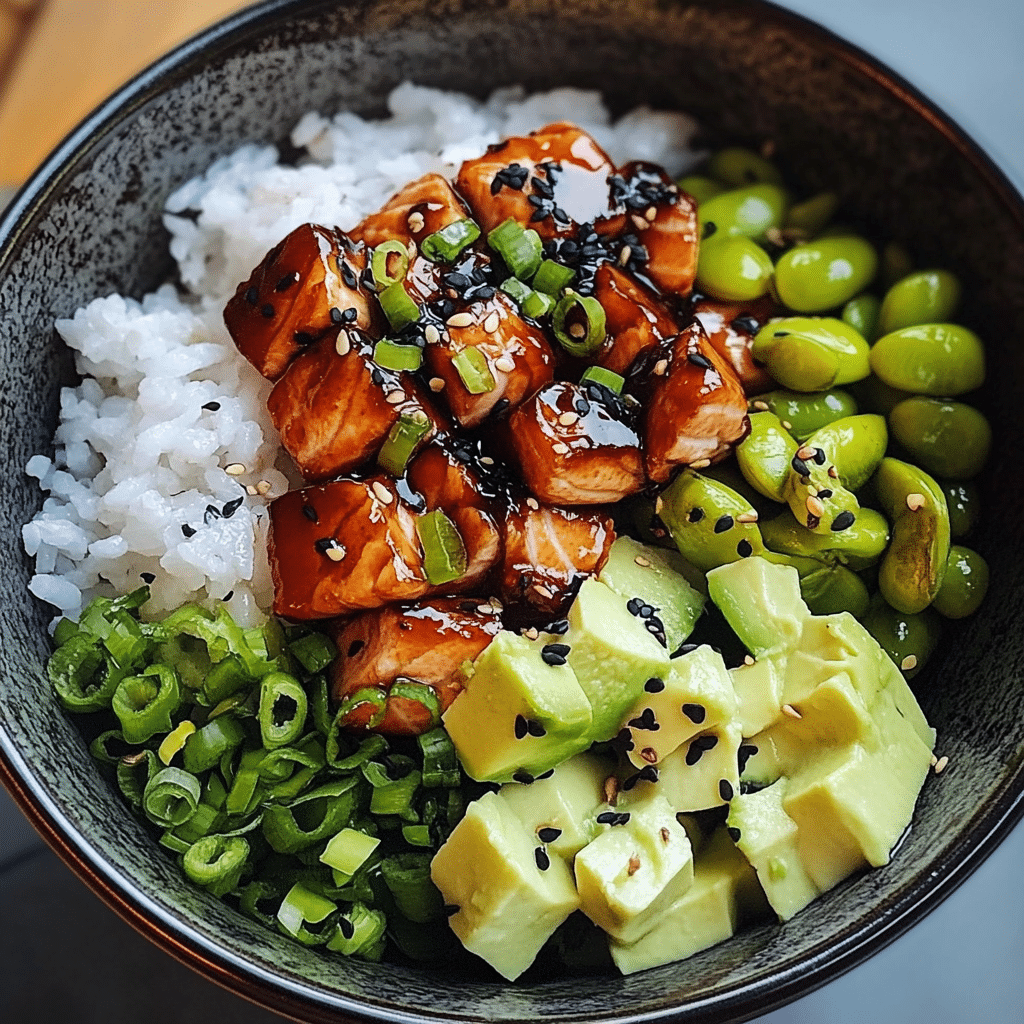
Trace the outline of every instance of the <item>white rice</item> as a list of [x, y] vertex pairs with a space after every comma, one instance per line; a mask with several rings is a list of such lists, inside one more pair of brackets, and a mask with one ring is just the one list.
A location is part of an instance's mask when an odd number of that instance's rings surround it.
[[[524, 134], [554, 120], [571, 120], [592, 133], [616, 163], [638, 158], [659, 163], [675, 176], [690, 168], [698, 157], [688, 147], [697, 125], [688, 116], [639, 108], [613, 124], [598, 93], [564, 89], [526, 97], [521, 89], [498, 90], [486, 102], [404, 83], [389, 95], [390, 118], [370, 122], [350, 113], [305, 115], [293, 130], [291, 142], [309, 155], [297, 167], [280, 165], [275, 147], [249, 145], [222, 159], [167, 198], [165, 220], [185, 291], [166, 285], [140, 302], [114, 295], [96, 300], [55, 326], [74, 353], [82, 384], [63, 390], [53, 458], [35, 455], [25, 468], [47, 494], [42, 511], [23, 527], [24, 548], [36, 560], [30, 591], [73, 619], [94, 596], [124, 593], [141, 584], [143, 572], [153, 576], [147, 614], [153, 618], [188, 601], [227, 601], [230, 612], [245, 625], [257, 623], [273, 599], [266, 553], [267, 502], [297, 481], [264, 405], [271, 387], [236, 350], [221, 320], [224, 303], [269, 250], [289, 232], [307, 221], [350, 229], [411, 180], [431, 171], [453, 177], [461, 163], [507, 135]], [[228, 518], [223, 507], [242, 496], [242, 505]]]

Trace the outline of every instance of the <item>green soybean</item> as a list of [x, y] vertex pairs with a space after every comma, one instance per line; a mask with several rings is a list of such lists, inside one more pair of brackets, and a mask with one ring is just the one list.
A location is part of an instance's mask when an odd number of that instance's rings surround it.
[[960, 301], [961, 289], [958, 279], [952, 274], [943, 270], [927, 270], [914, 272], [903, 278], [889, 288], [882, 301], [879, 320], [880, 332], [886, 334], [905, 327], [950, 321]]
[[863, 238], [856, 236], [822, 238], [794, 247], [778, 259], [775, 272], [775, 286], [779, 299], [789, 308], [801, 313], [819, 313], [841, 306], [865, 289], [871, 282], [877, 270], [877, 258], [874, 248]]
[[968, 481], [949, 481], [941, 479], [937, 481], [946, 499], [950, 523], [951, 538], [959, 539], [969, 535], [980, 520], [980, 508], [981, 504], [980, 493], [976, 485]]
[[712, 178], [700, 175], [689, 175], [677, 180], [677, 184], [680, 189], [689, 195], [697, 202], [698, 206], [717, 195], [726, 191], [726, 186]]
[[762, 182], [779, 186], [783, 184], [782, 175], [774, 165], [754, 151], [740, 147], [731, 147], [720, 150], [711, 156], [706, 170], [710, 176], [728, 185], [736, 187]]
[[820, 428], [836, 420], [857, 414], [858, 406], [853, 396], [845, 390], [836, 389], [820, 392], [802, 392], [785, 389], [779, 389], [757, 396], [755, 401], [767, 405], [769, 410], [777, 416], [786, 430], [800, 442]]
[[855, 571], [860, 571], [877, 563], [882, 556], [889, 542], [890, 534], [888, 523], [878, 511], [862, 507], [852, 525], [845, 530], [819, 534], [810, 532], [788, 511], [771, 519], [761, 521], [759, 525], [764, 543], [769, 550], [782, 554], [813, 558], [827, 565], [841, 564]]
[[790, 206], [784, 221], [784, 226], [787, 230], [799, 232], [806, 238], [817, 236], [826, 226], [834, 215], [838, 205], [838, 199], [835, 193], [827, 191], [818, 194], [808, 199]]
[[755, 242], [743, 236], [719, 236], [717, 232], [700, 245], [696, 281], [697, 288], [715, 298], [727, 301], [750, 301], [760, 297], [768, 291], [773, 272], [772, 261], [766, 252]]
[[786, 317], [767, 324], [759, 331], [752, 342], [751, 355], [765, 366], [772, 377], [791, 390], [806, 392], [827, 390], [835, 385], [850, 383], [867, 376], [870, 371], [868, 343], [852, 327], [835, 318], [821, 317]]
[[786, 484], [791, 471], [791, 462], [799, 446], [773, 412], [755, 412], [750, 415], [751, 430], [747, 437], [737, 446], [736, 453], [738, 465], [745, 481], [759, 493], [777, 502], [784, 502], [786, 498]]
[[966, 617], [977, 611], [988, 589], [989, 573], [987, 564], [980, 554], [964, 546], [954, 545], [951, 549], [941, 587], [933, 603], [935, 610], [947, 618], [956, 619]]
[[879, 589], [886, 601], [899, 612], [915, 615], [931, 604], [940, 588], [950, 550], [950, 530], [948, 513], [943, 492], [931, 477], [918, 467], [890, 457], [883, 459], [872, 481], [881, 509], [891, 523], [892, 540], [879, 568]]
[[927, 397], [915, 396], [900, 402], [889, 415], [889, 424], [894, 439], [929, 473], [954, 480], [971, 479], [981, 471], [989, 453], [991, 442], [991, 429], [985, 416], [973, 407], [959, 402]]
[[852, 327], [870, 343], [876, 340], [879, 335], [879, 319], [881, 304], [877, 297], [869, 293], [864, 293], [849, 300], [844, 306], [841, 313], [841, 319]]
[[731, 236], [740, 235], [760, 241], [766, 239], [766, 232], [773, 228], [781, 227], [785, 214], [787, 198], [785, 192], [777, 186], [769, 184], [757, 184], [724, 192], [707, 200], [698, 207], [698, 218], [703, 237], [710, 224], [714, 224], [716, 234]]
[[801, 595], [812, 613], [816, 615], [825, 615], [848, 612], [860, 619], [868, 612], [870, 598], [867, 588], [855, 573], [840, 565], [824, 566], [800, 578]]
[[[801, 461], [798, 452], [786, 480], [784, 495], [793, 515], [808, 531], [827, 537], [856, 523], [860, 510], [856, 496], [841, 484], [834, 466], [829, 465], [826, 461], [818, 462], [815, 456]], [[808, 444], [807, 450], [812, 450]]]
[[860, 490], [874, 473], [884, 457], [888, 441], [888, 433], [884, 417], [872, 414], [860, 414], [834, 421], [817, 431], [805, 442], [807, 447], [818, 448], [824, 451], [827, 463], [835, 466], [839, 481], [852, 491]]
[[870, 353], [871, 370], [886, 384], [916, 394], [954, 397], [976, 389], [985, 380], [985, 360], [983, 346], [977, 335], [965, 327], [947, 323], [934, 323], [903, 328], [885, 335], [876, 342]]
[[911, 396], [910, 392], [891, 387], [872, 374], [868, 377], [851, 385], [850, 389], [858, 403], [860, 410], [885, 416], [900, 402]]
[[928, 607], [919, 613], [909, 614], [898, 611], [888, 604], [880, 594], [876, 594], [872, 599], [867, 613], [862, 620], [865, 627], [908, 679], [918, 674], [925, 665], [938, 643], [942, 630], [941, 619]]

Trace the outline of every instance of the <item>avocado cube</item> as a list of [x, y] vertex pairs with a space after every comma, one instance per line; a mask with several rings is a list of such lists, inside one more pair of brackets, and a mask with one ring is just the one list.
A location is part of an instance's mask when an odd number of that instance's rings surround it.
[[737, 717], [744, 736], [753, 736], [769, 726], [778, 718], [782, 704], [786, 667], [786, 654], [763, 655], [751, 664], [745, 664], [729, 670], [738, 704]]
[[[594, 819], [596, 809], [604, 802], [604, 782], [613, 772], [613, 767], [601, 758], [585, 752], [577, 755], [554, 768], [553, 774], [528, 785], [514, 782], [501, 786], [500, 796], [519, 818], [529, 834], [538, 836], [537, 843], [543, 842], [548, 853], [557, 855], [571, 863], [577, 852], [593, 839], [600, 830]], [[552, 834], [543, 830], [557, 830], [559, 834], [555, 839], [540, 838]]]
[[669, 669], [669, 653], [644, 625], [645, 618], [629, 613], [626, 599], [591, 577], [583, 583], [568, 615], [569, 629], [562, 639], [570, 648], [568, 661], [593, 710], [593, 724], [590, 739], [594, 741], [610, 740], [617, 732], [624, 714], [642, 694], [645, 682], [651, 678], [664, 678]]
[[516, 778], [525, 781], [543, 773], [591, 745], [591, 704], [568, 664], [550, 664], [543, 658], [543, 644], [504, 630], [497, 635], [476, 660], [463, 692], [457, 696], [442, 718], [466, 772], [477, 781], [509, 782]]
[[449, 908], [458, 908], [447, 921], [466, 949], [483, 958], [506, 979], [513, 980], [529, 967], [547, 939], [580, 904], [569, 867], [561, 858], [538, 857], [536, 840], [497, 793], [492, 792], [469, 804], [466, 814], [431, 861], [431, 876]]
[[684, 574], [693, 571], [678, 552], [648, 546], [622, 535], [612, 544], [607, 562], [596, 578], [626, 600], [635, 599], [652, 606], [663, 624], [668, 650], [672, 653], [687, 640], [703, 610], [705, 598], [686, 581]]
[[629, 733], [628, 758], [637, 769], [657, 763], [697, 733], [731, 720], [736, 715], [737, 703], [731, 677], [720, 655], [709, 646], [703, 645], [695, 650], [673, 659], [664, 679], [652, 678], [645, 683], [643, 695], [624, 717], [621, 727]]
[[620, 942], [634, 942], [650, 929], [661, 912], [688, 889], [693, 880], [693, 861], [690, 843], [686, 831], [677, 821], [673, 809], [663, 797], [656, 796], [640, 804], [631, 806], [625, 824], [611, 826], [581, 850], [575, 858], [574, 870], [582, 911], [595, 923]]
[[760, 913], [765, 903], [753, 869], [722, 827], [712, 835], [695, 859], [693, 884], [661, 914], [654, 926], [634, 943], [623, 943], [611, 938], [609, 947], [613, 959], [622, 974], [629, 974], [685, 958], [731, 937], [740, 921]]
[[735, 722], [727, 722], [709, 730], [702, 731], [664, 758], [657, 767], [658, 773], [657, 781], [638, 780], [634, 787], [642, 793], [654, 788], [666, 797], [676, 812], [690, 812], [709, 809], [727, 804], [739, 790], [738, 752], [742, 737], [739, 727]]
[[798, 827], [782, 807], [788, 781], [783, 778], [762, 790], [737, 796], [731, 803], [727, 823], [736, 844], [754, 868], [771, 907], [782, 921], [788, 920], [821, 893], [805, 870], [798, 847]]

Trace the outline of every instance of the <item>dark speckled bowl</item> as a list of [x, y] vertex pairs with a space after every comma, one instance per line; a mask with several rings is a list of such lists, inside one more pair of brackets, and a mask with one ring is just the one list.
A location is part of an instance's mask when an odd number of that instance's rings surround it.
[[[899, 935], [964, 880], [1021, 815], [1024, 786], [1024, 536], [1018, 525], [1024, 490], [1017, 440], [1024, 432], [1024, 288], [1024, 205], [1002, 176], [959, 128], [885, 68], [817, 26], [755, 0], [575, 0], [431, 0], [278, 2], [250, 10], [204, 34], [146, 72], [95, 113], [54, 154], [14, 203], [0, 229], [0, 344], [7, 383], [0, 401], [0, 434], [5, 452], [0, 573], [6, 581], [1, 606], [0, 773], [27, 814], [80, 876], [124, 917], [175, 956], [237, 992], [302, 1020], [474, 1021], [741, 1020], [780, 1005], [848, 969]], [[57, 705], [44, 676], [49, 611], [28, 595], [29, 564], [20, 551], [19, 526], [39, 507], [40, 493], [22, 471], [30, 455], [48, 448], [56, 420], [62, 351], [51, 324], [94, 296], [116, 291], [139, 295], [169, 274], [160, 205], [172, 189], [245, 141], [280, 141], [305, 109], [380, 111], [387, 89], [405, 78], [480, 94], [517, 81], [532, 89], [567, 84], [601, 88], [617, 109], [641, 102], [694, 112], [714, 139], [775, 140], [780, 160], [802, 186], [837, 188], [846, 210], [882, 238], [909, 239], [920, 263], [952, 267], [963, 279], [968, 299], [962, 315], [987, 339], [992, 367], [984, 401], [998, 440], [989, 470], [984, 529], [974, 542], [992, 565], [992, 590], [982, 615], [958, 628], [919, 689], [950, 767], [926, 784], [910, 834], [892, 865], [842, 884], [783, 927], [762, 927], [684, 962], [631, 977], [510, 986], [324, 957], [270, 933], [185, 883], [175, 867], [94, 770], [79, 734]]]

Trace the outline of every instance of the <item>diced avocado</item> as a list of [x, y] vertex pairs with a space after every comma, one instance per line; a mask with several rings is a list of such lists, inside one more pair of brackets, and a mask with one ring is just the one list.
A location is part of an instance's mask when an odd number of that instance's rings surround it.
[[708, 574], [709, 594], [740, 639], [757, 659], [770, 652], [790, 649], [799, 641], [805, 621], [810, 614], [800, 594], [798, 573], [793, 567], [774, 564], [762, 558], [750, 557], [712, 569]]
[[[530, 834], [536, 836], [550, 854], [555, 854], [571, 862], [577, 853], [596, 836], [600, 829], [594, 820], [596, 810], [605, 800], [605, 780], [614, 773], [613, 766], [606, 761], [589, 753], [581, 753], [556, 767], [551, 775], [529, 785], [513, 782], [502, 786], [500, 795], [518, 817]], [[553, 840], [545, 830], [556, 830], [559, 834]]]
[[760, 732], [777, 719], [783, 702], [783, 687], [785, 679], [786, 657], [782, 655], [765, 655], [750, 664], [745, 664], [729, 670], [738, 704], [737, 716], [744, 736], [752, 736]]
[[929, 726], [924, 714], [905, 677], [886, 652], [879, 647], [878, 651], [879, 673], [885, 684], [885, 691], [892, 700], [899, 714], [907, 721], [918, 737], [930, 749], [934, 749], [936, 734], [935, 730]]
[[732, 838], [754, 868], [769, 902], [781, 921], [786, 921], [821, 893], [805, 870], [798, 847], [798, 827], [782, 807], [787, 785], [787, 779], [781, 779], [759, 792], [738, 795], [731, 803], [727, 822]]
[[663, 678], [669, 667], [668, 652], [644, 625], [645, 620], [627, 610], [627, 600], [591, 577], [584, 582], [568, 614], [569, 629], [561, 640], [569, 646], [568, 663], [593, 708], [593, 723], [589, 739], [597, 741], [610, 739], [616, 734], [623, 716], [643, 692], [644, 683], [651, 678]]
[[635, 598], [655, 608], [655, 613], [663, 623], [668, 651], [673, 652], [687, 640], [703, 610], [704, 598], [687, 581], [685, 575], [694, 571], [678, 552], [644, 545], [628, 537], [620, 536], [612, 545], [607, 562], [598, 575], [597, 579], [628, 600]]
[[628, 731], [632, 747], [627, 746], [627, 757], [637, 769], [657, 763], [697, 733], [729, 721], [735, 717], [737, 705], [732, 680], [721, 656], [708, 645], [702, 646], [672, 660], [667, 674], [662, 678], [653, 678], [644, 683], [644, 692], [622, 721], [622, 728]]
[[764, 905], [764, 898], [752, 868], [722, 827], [713, 834], [695, 858], [693, 884], [661, 914], [655, 924], [641, 939], [629, 945], [610, 939], [610, 951], [614, 961], [624, 975], [685, 958], [731, 937], [740, 921], [748, 916], [756, 916]]
[[580, 905], [570, 869], [562, 858], [538, 857], [536, 840], [497, 793], [488, 793], [470, 804], [465, 815], [431, 861], [431, 876], [449, 908], [459, 907], [448, 919], [452, 929], [468, 950], [483, 958], [508, 980], [513, 980], [528, 968], [554, 930]]
[[634, 781], [633, 788], [643, 796], [653, 789], [665, 796], [676, 812], [688, 812], [708, 809], [728, 803], [739, 789], [738, 752], [741, 741], [741, 733], [737, 723], [730, 721], [699, 733], [663, 759], [657, 767], [657, 781], [649, 781], [641, 776]]
[[463, 692], [454, 700], [444, 716], [444, 723], [466, 772], [477, 781], [511, 782], [516, 775], [536, 777], [589, 746], [592, 739], [591, 704], [568, 664], [551, 664], [544, 660], [542, 644], [504, 630], [497, 635], [476, 660]]
[[618, 941], [629, 943], [641, 938], [653, 925], [661, 912], [688, 889], [693, 879], [693, 858], [687, 832], [676, 820], [675, 812], [664, 798], [656, 797], [641, 805], [633, 805], [624, 824], [611, 826], [580, 851], [575, 859], [574, 870], [582, 911]]

